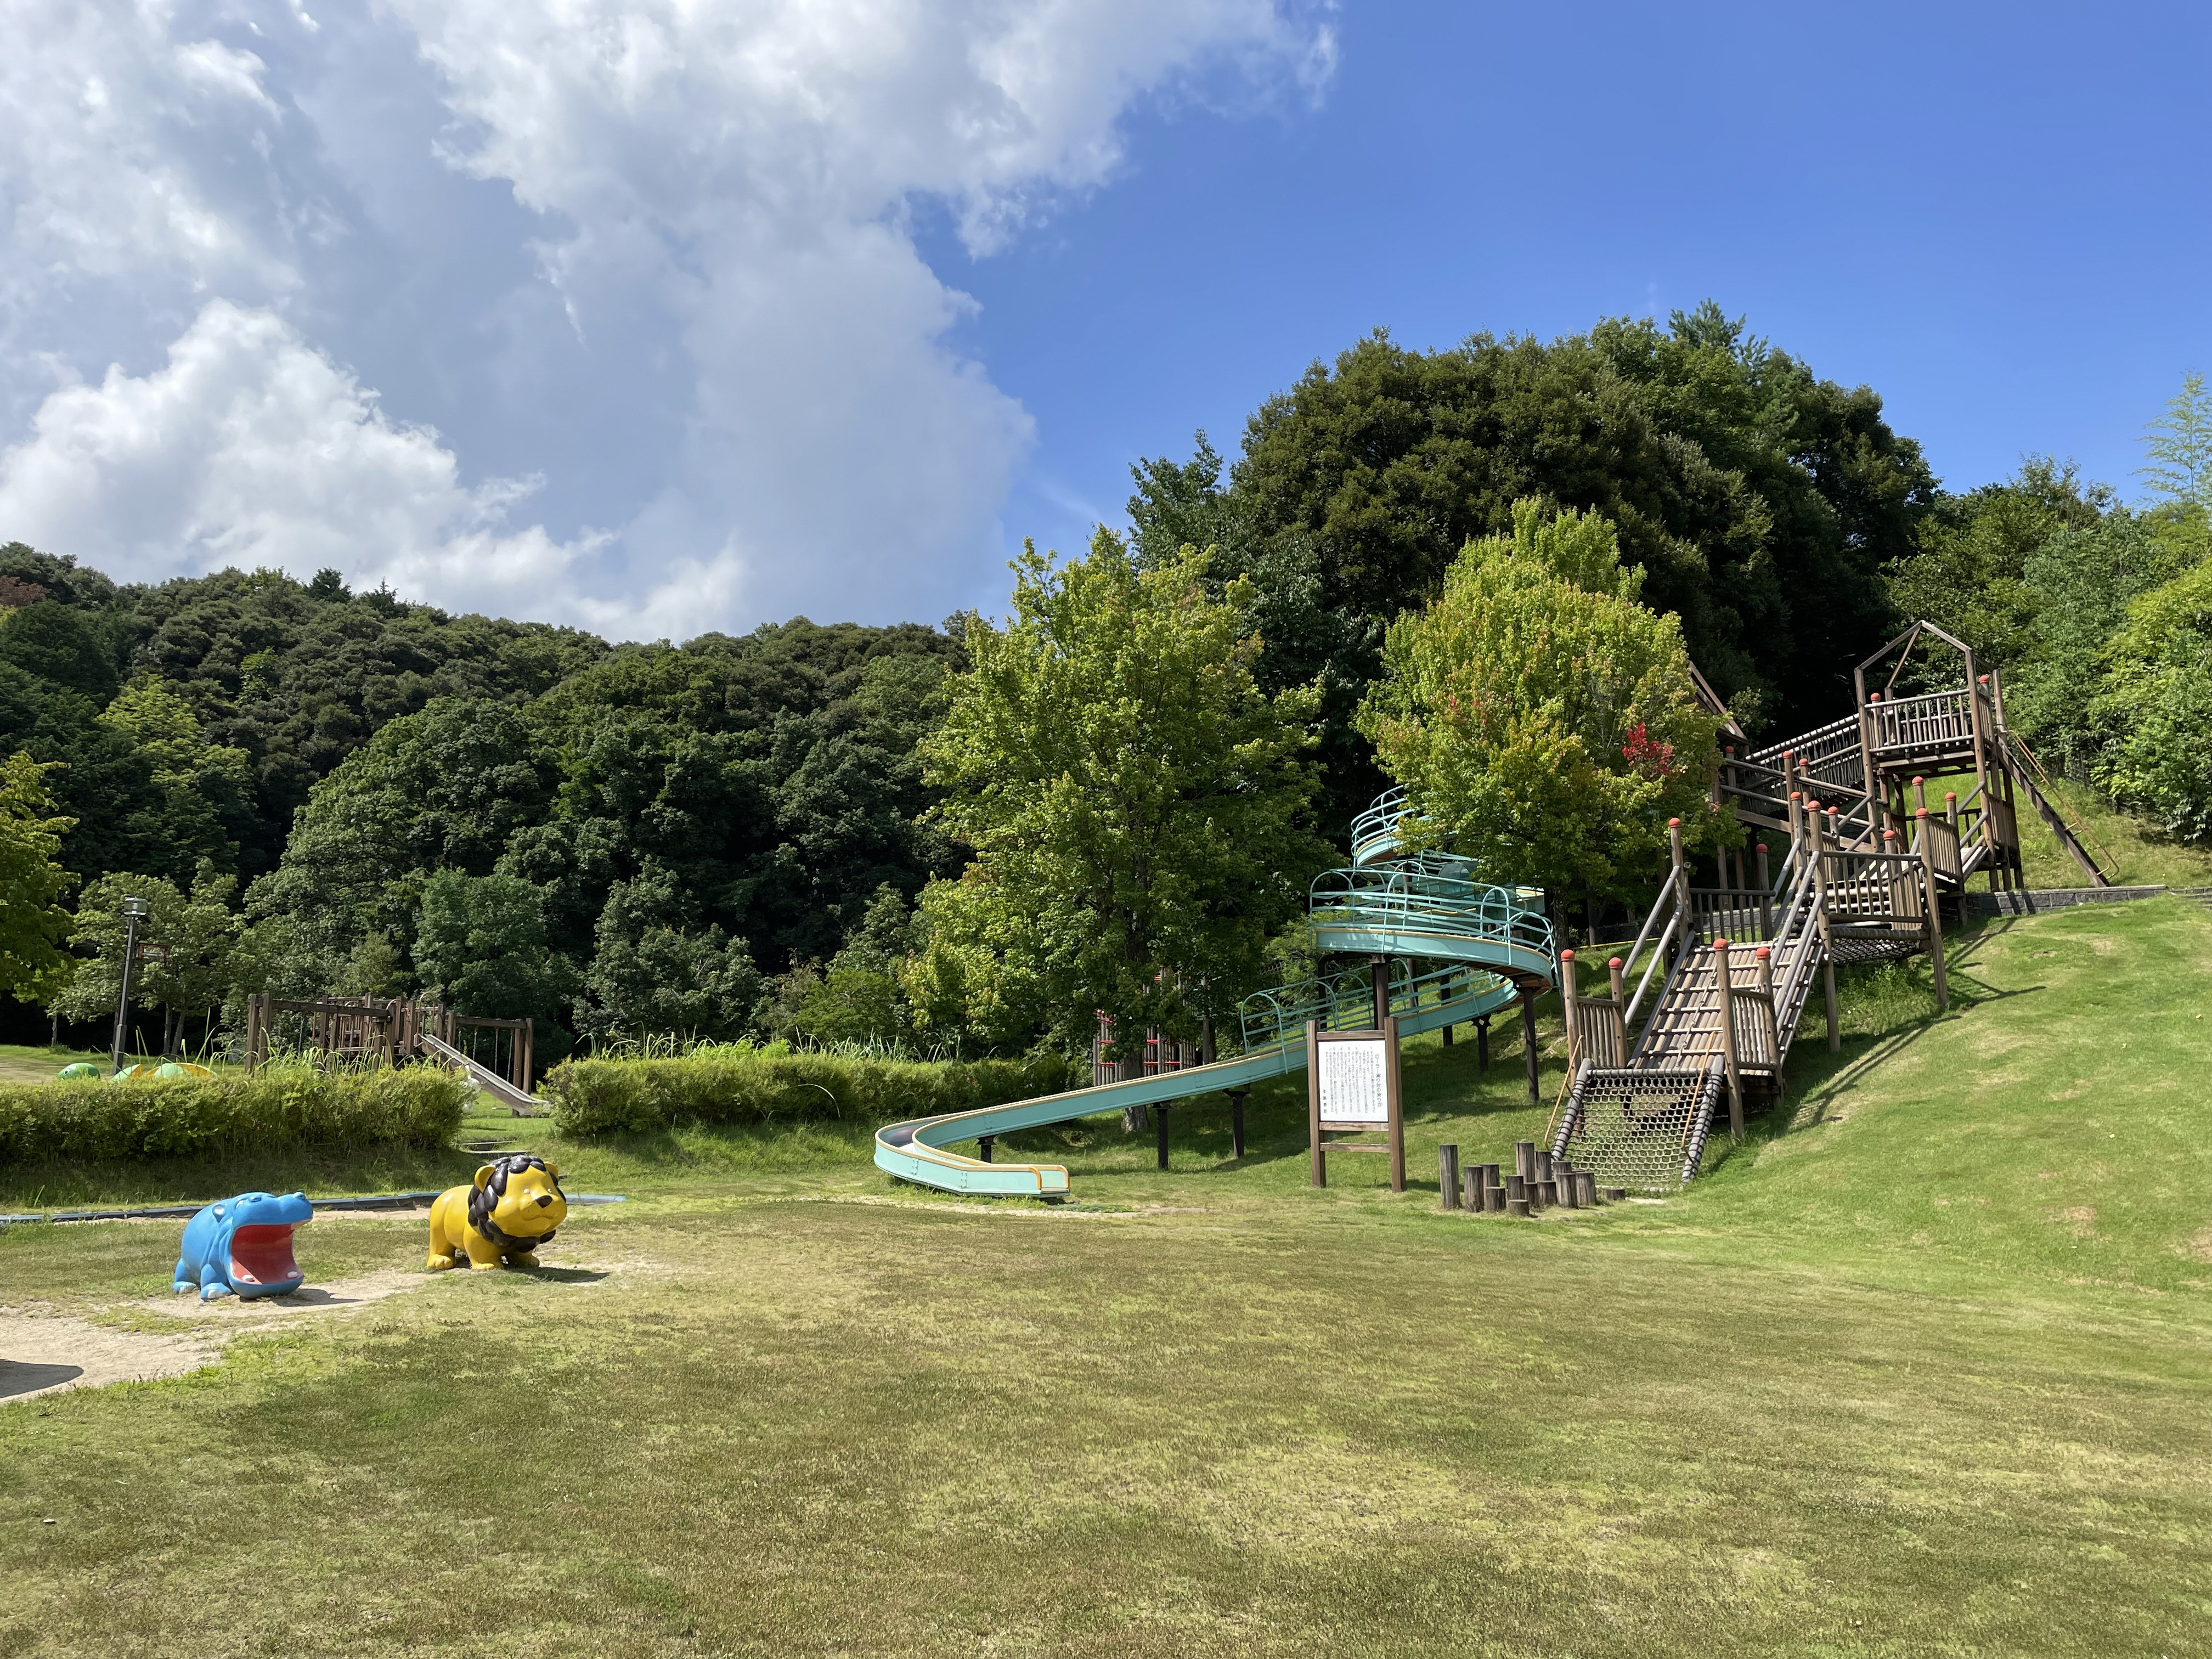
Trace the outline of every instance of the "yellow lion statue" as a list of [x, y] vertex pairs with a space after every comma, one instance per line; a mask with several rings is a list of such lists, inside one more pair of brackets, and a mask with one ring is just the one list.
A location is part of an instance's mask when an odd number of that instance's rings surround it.
[[480, 1167], [471, 1185], [453, 1187], [438, 1196], [431, 1206], [428, 1268], [439, 1271], [462, 1266], [476, 1268], [537, 1266], [537, 1248], [551, 1240], [568, 1212], [557, 1168], [532, 1155], [518, 1153]]

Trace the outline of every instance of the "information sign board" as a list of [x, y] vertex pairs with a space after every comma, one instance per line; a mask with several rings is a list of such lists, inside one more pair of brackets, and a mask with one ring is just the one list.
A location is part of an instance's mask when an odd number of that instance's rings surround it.
[[[1327, 1160], [1332, 1153], [1381, 1152], [1389, 1155], [1391, 1190], [1404, 1191], [1403, 1121], [1398, 1070], [1398, 1040], [1395, 1019], [1385, 1018], [1379, 1031], [1324, 1032], [1315, 1020], [1307, 1023], [1306, 1036], [1311, 1178], [1315, 1187], [1327, 1186]], [[1383, 1130], [1384, 1140], [1330, 1140], [1328, 1134], [1349, 1130], [1370, 1132]]]
[[1372, 1037], [1334, 1040], [1319, 1044], [1320, 1121], [1324, 1128], [1364, 1128], [1388, 1125], [1390, 1120], [1388, 1041], [1379, 1034]]

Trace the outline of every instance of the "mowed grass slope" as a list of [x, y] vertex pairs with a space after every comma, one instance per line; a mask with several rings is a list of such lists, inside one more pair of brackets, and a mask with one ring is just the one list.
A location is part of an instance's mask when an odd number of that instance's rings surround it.
[[[1027, 1139], [1071, 1164], [1081, 1203], [1064, 1211], [908, 1198], [869, 1169], [862, 1136], [687, 1132], [556, 1152], [575, 1188], [629, 1191], [630, 1205], [574, 1212], [539, 1275], [447, 1275], [389, 1300], [240, 1337], [211, 1370], [0, 1407], [0, 1653], [1054, 1654], [2175, 1654], [2212, 1648], [2212, 1216], [2200, 1081], [2212, 1068], [2200, 1007], [2212, 914], [2166, 900], [1991, 925], [1954, 951], [1954, 1014], [1935, 1019], [1922, 969], [1847, 983], [1845, 1050], [1826, 1055], [1816, 1004], [1787, 1102], [1681, 1198], [1517, 1224], [1437, 1211], [1434, 1143], [1495, 1158], [1540, 1130], [1504, 1024], [1489, 1076], [1431, 1037], [1408, 1056], [1416, 1192], [1389, 1195], [1371, 1158], [1322, 1194], [1304, 1187], [1303, 1102], [1295, 1080], [1255, 1093], [1251, 1152], [1232, 1163], [1219, 1100], [1176, 1109], [1174, 1169], [1109, 1120]], [[174, 1328], [132, 1301], [165, 1290], [175, 1228], [112, 1224], [0, 1234], [0, 1302]], [[420, 1264], [420, 1223], [327, 1219], [302, 1240], [312, 1278]]]

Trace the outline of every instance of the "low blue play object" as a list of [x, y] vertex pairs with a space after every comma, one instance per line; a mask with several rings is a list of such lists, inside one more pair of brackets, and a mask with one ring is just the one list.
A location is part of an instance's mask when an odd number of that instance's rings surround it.
[[179, 1294], [197, 1288], [203, 1302], [234, 1294], [247, 1299], [283, 1294], [298, 1288], [305, 1279], [294, 1257], [293, 1231], [313, 1218], [313, 1206], [301, 1192], [282, 1195], [254, 1191], [200, 1209], [185, 1225], [173, 1289]]

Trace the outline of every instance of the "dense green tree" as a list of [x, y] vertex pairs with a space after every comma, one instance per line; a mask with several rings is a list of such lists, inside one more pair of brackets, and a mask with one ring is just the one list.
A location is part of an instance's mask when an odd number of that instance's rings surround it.
[[2097, 708], [2109, 665], [2107, 645], [2125, 621], [2130, 602], [2178, 572], [2179, 548], [2159, 534], [2158, 519], [2116, 506], [2087, 526], [2065, 526], [2052, 532], [2027, 557], [2018, 588], [2026, 617], [2025, 645], [2005, 666], [2002, 682], [2007, 722], [2041, 750], [2045, 760], [2079, 781], [2089, 781], [2091, 764], [2108, 738]]
[[285, 914], [296, 922], [295, 945], [332, 965], [348, 960], [370, 934], [381, 933], [410, 951], [424, 883], [437, 872], [488, 876], [516, 830], [542, 820], [552, 804], [556, 763], [512, 706], [439, 698], [419, 713], [395, 719], [318, 787], [301, 812], [279, 869], [256, 883], [248, 896], [248, 908], [258, 918]]
[[2147, 429], [2144, 443], [2148, 464], [2139, 471], [2157, 497], [2169, 503], [2212, 512], [2212, 392], [2203, 373], [2185, 374], [2182, 388]]
[[672, 872], [651, 864], [635, 878], [614, 884], [597, 927], [596, 951], [584, 980], [577, 1014], [579, 1030], [598, 1045], [663, 1035], [720, 1040], [740, 1035], [750, 1019], [761, 983], [744, 940], [729, 939], [719, 926], [691, 927], [690, 908]]
[[74, 822], [58, 814], [46, 780], [51, 769], [19, 752], [0, 763], [0, 991], [20, 1001], [55, 1002], [70, 977], [70, 963], [59, 947], [71, 929], [71, 918], [60, 902], [76, 878], [58, 863], [64, 838]]
[[117, 669], [107, 644], [95, 627], [77, 611], [50, 599], [7, 613], [0, 623], [0, 661], [14, 665], [41, 681], [104, 705], [115, 696], [119, 685]]
[[896, 888], [884, 885], [845, 944], [820, 975], [805, 986], [792, 1019], [795, 1027], [819, 1042], [895, 1046], [913, 1036], [914, 1017], [899, 981], [899, 974], [912, 949], [912, 919], [908, 905]]
[[2108, 739], [2093, 769], [2097, 783], [2123, 808], [2149, 819], [2179, 838], [2212, 842], [2212, 550], [2200, 539], [2204, 520], [2197, 514], [2183, 525], [2196, 534], [2184, 538], [2178, 551], [2194, 551], [2197, 557], [2178, 575], [2135, 599], [2128, 606], [2124, 623], [2105, 648], [2108, 671], [2089, 718]]
[[[152, 676], [185, 699], [210, 745], [247, 757], [245, 810], [225, 817], [225, 833], [237, 843], [237, 867], [249, 878], [273, 867], [309, 788], [390, 720], [445, 696], [519, 703], [540, 695], [609, 649], [605, 642], [577, 630], [448, 614], [430, 606], [406, 604], [384, 590], [355, 595], [330, 571], [304, 585], [276, 572], [224, 572], [149, 586], [120, 586], [74, 563], [14, 543], [0, 550], [0, 579], [38, 586], [51, 596], [36, 611], [58, 605], [105, 653], [106, 682], [72, 687], [101, 708], [113, 696], [118, 675]], [[209, 848], [192, 847], [172, 864], [182, 880]]]
[[1535, 500], [1516, 505], [1511, 535], [1471, 542], [1447, 574], [1440, 597], [1393, 624], [1384, 647], [1385, 672], [1362, 711], [1361, 724], [1389, 772], [1407, 786], [1411, 832], [1473, 859], [1487, 880], [1540, 886], [1559, 898], [1623, 897], [1658, 872], [1668, 845], [1668, 818], [1681, 817], [1696, 842], [1733, 833], [1707, 800], [1717, 757], [1716, 719], [1698, 708], [1679, 622], [1637, 603], [1645, 573], [1622, 566], [1613, 527], [1598, 514], [1547, 514]]
[[1206, 453], [1186, 469], [1146, 462], [1131, 512], [1145, 550], [1187, 525], [1212, 537], [1223, 554], [1218, 573], [1286, 590], [1267, 647], [1298, 659], [1292, 674], [1261, 672], [1272, 684], [1325, 662], [1332, 799], [1346, 813], [1375, 781], [1349, 720], [1358, 691], [1380, 672], [1381, 628], [1437, 592], [1447, 567], [1467, 541], [1509, 530], [1513, 501], [1530, 496], [1601, 513], [1618, 526], [1626, 557], [1648, 571], [1647, 601], [1679, 617], [1689, 651], [1742, 717], [1758, 723], [1817, 724], [1847, 695], [1850, 665], [1880, 643], [1893, 616], [1880, 575], [1883, 563], [1906, 555], [1936, 488], [1916, 444], [1893, 433], [1873, 392], [1826, 382], [1708, 304], [1668, 324], [1617, 319], [1553, 342], [1478, 335], [1446, 352], [1409, 352], [1378, 331], [1264, 404], [1250, 422], [1221, 506], [1205, 500]]
[[2031, 458], [2014, 478], [1942, 500], [1923, 522], [1915, 550], [1891, 563], [1885, 573], [1891, 600], [1900, 618], [1929, 620], [1966, 641], [1976, 653], [1978, 667], [2008, 672], [2037, 653], [2039, 621], [2047, 606], [2030, 580], [2028, 566], [2039, 550], [2062, 532], [2090, 532], [2116, 506], [2109, 489], [2083, 486], [2071, 465], [2062, 466], [2049, 458]]
[[1102, 530], [1086, 557], [1060, 566], [1029, 549], [1017, 562], [1012, 617], [1004, 629], [971, 619], [966, 640], [973, 666], [955, 683], [946, 721], [923, 743], [933, 779], [949, 791], [937, 817], [975, 857], [957, 878], [934, 881], [921, 896], [921, 951], [906, 972], [907, 988], [927, 1016], [1014, 1046], [1046, 1030], [1068, 1047], [1089, 1041], [1095, 1009], [1114, 1015], [1127, 1043], [1153, 1025], [1188, 1037], [1202, 1012], [1225, 1008], [1259, 981], [1270, 934], [1301, 908], [1306, 880], [1329, 856], [1306, 823], [1315, 779], [1306, 752], [1317, 698], [1307, 689], [1267, 695], [1254, 679], [1247, 582], [1208, 592], [1206, 556], [1195, 550], [1140, 571], [1119, 541]]
[[188, 890], [165, 878], [125, 873], [109, 876], [87, 885], [75, 919], [72, 943], [82, 958], [58, 1011], [67, 1018], [88, 1021], [112, 1018], [120, 994], [124, 946], [130, 936], [121, 907], [125, 898], [142, 899], [149, 908], [136, 935], [149, 954], [132, 973], [133, 1004], [164, 1013], [159, 1052], [178, 1053], [190, 1018], [202, 1021], [202, 1042], [211, 1041], [216, 1016], [237, 980], [233, 957], [244, 922], [233, 908], [236, 878], [204, 861]]
[[448, 1007], [483, 1018], [532, 1018], [537, 1022], [536, 1052], [550, 1064], [567, 1053], [571, 1040], [556, 1017], [578, 990], [578, 974], [568, 959], [549, 949], [538, 894], [526, 882], [502, 874], [472, 876], [453, 867], [432, 873], [422, 884], [413, 956], [423, 988]]

